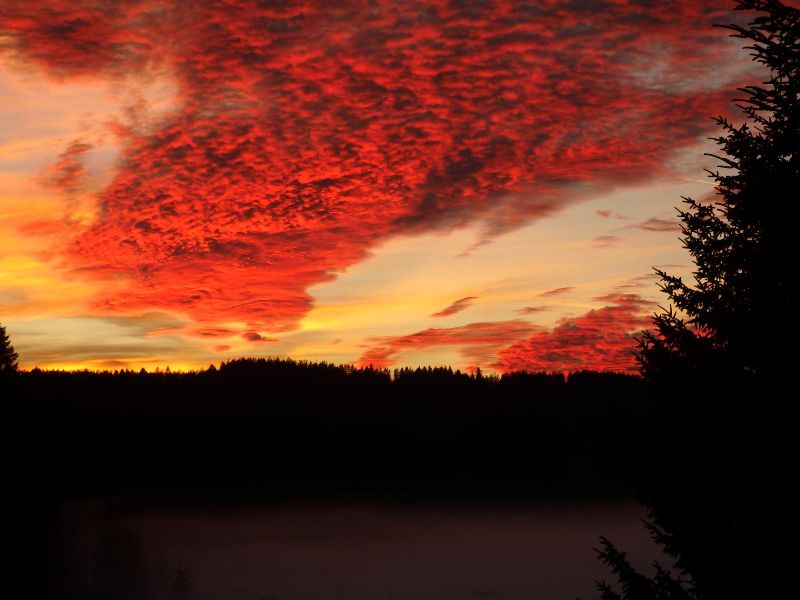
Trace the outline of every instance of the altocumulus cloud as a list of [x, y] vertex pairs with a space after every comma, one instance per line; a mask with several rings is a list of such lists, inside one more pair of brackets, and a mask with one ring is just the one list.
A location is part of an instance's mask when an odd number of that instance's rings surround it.
[[[724, 112], [729, 83], [714, 71], [731, 44], [709, 25], [731, 19], [714, 0], [642, 1], [572, 2], [373, 2], [368, 9], [360, 2], [197, 2], [138, 0], [122, 3], [52, 0], [44, 11], [39, 0], [1, 0], [0, 27], [4, 56], [32, 65], [63, 80], [91, 77], [116, 81], [138, 72], [154, 77], [166, 72], [178, 88], [178, 109], [147, 131], [128, 130], [121, 164], [100, 197], [96, 222], [65, 245], [63, 264], [97, 283], [96, 307], [103, 310], [175, 310], [206, 328], [233, 321], [245, 323], [247, 332], [291, 330], [312, 305], [307, 290], [364, 257], [368, 249], [391, 234], [462, 225], [499, 214], [495, 230], [511, 228], [550, 213], [578, 197], [572, 185], [629, 183], [663, 169], [665, 155], [695, 141], [709, 114]], [[53, 183], [66, 188], [80, 183], [82, 147], [72, 144], [61, 158]], [[648, 65], [658, 65], [655, 79]]]
[[639, 369], [634, 354], [641, 332], [652, 324], [648, 313], [654, 304], [633, 293], [616, 293], [597, 299], [610, 304], [577, 317], [562, 319], [552, 330], [535, 332], [526, 339], [515, 343], [499, 351], [495, 368], [502, 372], [519, 371], [575, 371], [587, 369], [627, 372], [635, 372]]

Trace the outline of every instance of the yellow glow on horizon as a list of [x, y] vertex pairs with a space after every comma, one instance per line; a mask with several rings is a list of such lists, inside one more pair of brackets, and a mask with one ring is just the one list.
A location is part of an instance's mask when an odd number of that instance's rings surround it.
[[[60, 362], [50, 362], [41, 368], [36, 365], [25, 368], [31, 369], [38, 368], [44, 371], [81, 371], [85, 370], [98, 372], [120, 370], [129, 370], [138, 371], [143, 368], [148, 372], [153, 373], [157, 368], [163, 371], [169, 366], [170, 371], [175, 373], [196, 371], [207, 368], [209, 364], [200, 362], [192, 363], [182, 363], [164, 357], [137, 361], [133, 360], [116, 360], [112, 361], [102, 360], [94, 360], [75, 362], [68, 361]], [[217, 366], [221, 361], [216, 361]]]

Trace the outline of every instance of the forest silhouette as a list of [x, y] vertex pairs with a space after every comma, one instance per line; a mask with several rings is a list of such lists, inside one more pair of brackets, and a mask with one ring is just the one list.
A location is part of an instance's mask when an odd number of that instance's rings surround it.
[[382, 370], [277, 359], [237, 359], [197, 372], [95, 372], [23, 371], [5, 383], [15, 401], [5, 408], [27, 443], [15, 460], [20, 476], [48, 482], [51, 493], [80, 494], [174, 492], [209, 496], [259, 492], [267, 499], [285, 494], [390, 493], [434, 494], [455, 491], [477, 495], [528, 491], [537, 495], [571, 488], [583, 496], [629, 486], [629, 469], [609, 459], [612, 455], [635, 457], [641, 423], [651, 417], [639, 378], [615, 373], [534, 374], [520, 373], [489, 377], [441, 368]]

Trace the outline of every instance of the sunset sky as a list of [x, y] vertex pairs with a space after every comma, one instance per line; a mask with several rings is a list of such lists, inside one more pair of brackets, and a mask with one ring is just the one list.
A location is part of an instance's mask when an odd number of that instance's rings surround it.
[[736, 87], [763, 78], [737, 40], [713, 24], [749, 19], [720, 8], [720, 0], [349, 1], [336, 2], [0, 0], [0, 315], [25, 368], [195, 368], [239, 356], [277, 356], [385, 367], [441, 364], [499, 372], [514, 370], [634, 369], [635, 337], [665, 297], [658, 290], [652, 266], [687, 276], [692, 266], [681, 245], [676, 210], [682, 196], [711, 199], [714, 189], [703, 168], [714, 168], [711, 116], [735, 114]]

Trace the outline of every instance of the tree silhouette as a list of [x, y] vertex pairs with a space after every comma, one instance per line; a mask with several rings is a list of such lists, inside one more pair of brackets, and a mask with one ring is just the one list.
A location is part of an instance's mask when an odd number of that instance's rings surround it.
[[735, 37], [745, 40], [754, 60], [768, 68], [771, 77], [763, 85], [740, 88], [745, 97], [737, 102], [747, 121], [738, 127], [721, 116], [714, 120], [724, 133], [715, 139], [721, 149], [719, 170], [708, 172], [715, 182], [719, 201], [710, 204], [684, 198], [687, 208], [680, 212], [684, 245], [695, 263], [694, 284], [657, 270], [672, 306], [654, 317], [654, 330], [643, 337], [639, 355], [643, 374], [661, 405], [661, 419], [670, 423], [670, 434], [653, 447], [653, 467], [643, 493], [655, 539], [675, 561], [678, 571], [692, 580], [688, 584], [672, 578], [659, 567], [653, 580], [634, 571], [623, 554], [607, 543], [599, 556], [611, 567], [620, 584], [621, 594], [603, 582], [599, 586], [603, 599], [777, 597], [788, 591], [793, 567], [790, 560], [796, 509], [789, 481], [794, 437], [782, 387], [790, 382], [795, 352], [787, 352], [787, 341], [798, 342], [797, 325], [791, 314], [797, 300], [795, 234], [800, 173], [800, 11], [775, 0], [739, 0], [735, 10], [755, 10], [763, 13], [746, 26], [727, 25]]
[[632, 566], [625, 553], [619, 550], [605, 537], [601, 537], [602, 549], [596, 549], [598, 556], [611, 570], [618, 580], [620, 589], [619, 593], [605, 581], [598, 582], [597, 586], [603, 600], [694, 600], [698, 598], [692, 586], [691, 582], [681, 577], [675, 577], [658, 562], [654, 563], [656, 574], [652, 579], [640, 573]]
[[7, 372], [15, 372], [18, 368], [18, 355], [15, 351], [11, 343], [4, 326], [0, 323], [0, 373]]
[[662, 289], [678, 311], [671, 308], [655, 317], [655, 331], [644, 335], [640, 356], [644, 375], [650, 380], [663, 380], [678, 375], [714, 373], [727, 376], [773, 375], [783, 373], [792, 359], [785, 350], [788, 328], [797, 330], [789, 317], [797, 303], [797, 288], [793, 281], [798, 266], [795, 234], [800, 177], [800, 85], [800, 11], [775, 0], [740, 0], [735, 10], [756, 10], [766, 12], [747, 26], [727, 25], [735, 37], [746, 40], [754, 60], [766, 66], [772, 75], [764, 85], [739, 88], [747, 96], [736, 103], [749, 121], [737, 127], [722, 116], [715, 119], [724, 134], [714, 139], [722, 149], [720, 171], [708, 172], [716, 183], [719, 201], [709, 204], [684, 197], [687, 208], [681, 214], [684, 245], [696, 266], [693, 285], [658, 269]]

